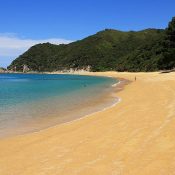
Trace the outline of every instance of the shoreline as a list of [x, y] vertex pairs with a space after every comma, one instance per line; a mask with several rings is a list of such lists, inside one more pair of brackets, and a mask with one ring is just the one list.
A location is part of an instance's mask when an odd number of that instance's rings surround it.
[[[38, 133], [51, 128], [57, 127], [57, 126], [69, 124], [82, 119], [90, 116], [97, 113], [104, 111], [113, 107], [119, 103], [120, 103], [121, 99], [122, 98], [117, 97], [117, 95], [116, 94], [113, 98], [112, 95], [112, 94], [116, 93], [123, 89], [124, 86], [128, 84], [128, 80], [125, 79], [115, 78], [118, 82], [112, 85], [113, 90], [105, 93], [105, 94], [101, 95], [104, 96], [99, 98], [102, 98], [103, 102], [99, 102], [97, 103], [95, 108], [78, 115], [75, 113], [74, 115], [66, 117], [64, 115], [62, 120], [61, 118], [60, 121], [51, 122], [49, 125], [45, 124], [42, 126], [37, 126], [42, 128], [40, 129], [34, 129], [30, 131], [24, 131], [23, 132], [25, 133], [20, 133], [16, 132], [15, 134], [9, 134], [11, 135], [6, 134], [5, 136], [0, 137], [0, 140], [4, 140], [17, 137], [21, 137], [34, 133]], [[111, 98], [109, 102], [103, 99], [107, 97], [107, 98], [109, 97]], [[99, 101], [99, 99], [94, 99], [90, 101], [91, 103], [97, 101]], [[42, 119], [37, 119], [39, 120], [34, 122], [34, 123], [37, 122], [37, 123]], [[28, 125], [29, 127], [33, 125], [32, 123]], [[25, 130], [25, 123], [24, 125], [24, 130]], [[78, 74], [73, 74], [76, 75], [80, 75]], [[47, 123], [47, 121], [43, 122], [46, 123]], [[47, 118], [49, 119], [49, 115]], [[81, 75], [84, 76], [86, 75]], [[96, 75], [91, 75], [94, 76]], [[106, 76], [101, 76], [104, 77]], [[89, 99], [88, 102], [89, 104]], [[111, 76], [110, 78], [112, 78]], [[92, 108], [91, 106], [90, 108]]]
[[66, 125], [60, 125], [35, 133], [31, 133], [23, 136], [0, 140], [0, 174], [7, 175], [11, 174], [26, 175], [37, 175], [41, 174], [50, 175], [54, 174], [63, 175], [71, 174], [76, 175], [99, 175], [107, 175], [111, 174], [130, 175], [136, 174], [143, 175], [152, 175], [173, 174], [175, 170], [174, 162], [175, 152], [175, 126], [175, 91], [175, 73], [164, 74], [154, 73], [132, 73], [102, 72], [100, 73], [90, 73], [91, 75], [95, 74], [98, 76], [102, 75], [118, 77], [126, 79], [133, 82], [136, 75], [138, 80], [124, 87], [124, 90], [118, 92], [117, 96], [123, 100], [115, 106], [83, 118], [72, 122]]
[[[47, 130], [57, 127], [62, 125], [62, 126], [71, 124], [72, 123], [77, 121], [82, 120], [85, 118], [87, 118], [98, 113], [102, 112], [115, 106], [122, 101], [122, 99], [116, 96], [115, 100], [116, 100], [115, 102], [110, 105], [103, 108], [94, 112], [84, 115], [80, 117], [78, 117], [69, 121], [61, 123], [58, 123], [52, 126], [36, 131], [27, 133], [25, 134], [21, 134], [14, 137], [16, 137], [25, 136], [26, 134], [37, 133]], [[119, 82], [115, 83], [116, 86], [114, 87], [118, 86], [116, 85], [121, 83], [120, 79]], [[123, 90], [122, 88], [119, 90]], [[124, 86], [127, 84], [122, 85]]]

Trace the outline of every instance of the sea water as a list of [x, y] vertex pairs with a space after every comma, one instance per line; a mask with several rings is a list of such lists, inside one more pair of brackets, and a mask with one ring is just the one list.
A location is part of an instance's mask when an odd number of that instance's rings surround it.
[[114, 102], [114, 98], [111, 96], [109, 96], [109, 92], [111, 92], [112, 84], [116, 83], [115, 79], [105, 77], [89, 76], [54, 74], [0, 74], [0, 137], [16, 135], [39, 130], [44, 128], [53, 126], [57, 124], [67, 122], [79, 118], [83, 116], [101, 109]]

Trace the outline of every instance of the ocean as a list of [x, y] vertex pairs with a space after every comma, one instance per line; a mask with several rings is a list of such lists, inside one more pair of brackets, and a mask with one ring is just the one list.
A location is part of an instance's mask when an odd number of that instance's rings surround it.
[[113, 94], [113, 89], [112, 85], [118, 81], [115, 79], [106, 77], [88, 76], [57, 74], [0, 74], [0, 137], [5, 137], [23, 134], [38, 131], [45, 128], [54, 126], [56, 124], [68, 122], [89, 114], [100, 110], [116, 102], [116, 98]]

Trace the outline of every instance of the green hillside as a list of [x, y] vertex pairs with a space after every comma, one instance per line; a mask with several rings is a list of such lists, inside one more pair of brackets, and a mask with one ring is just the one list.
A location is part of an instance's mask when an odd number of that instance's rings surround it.
[[74, 69], [81, 69], [90, 66], [92, 71], [105, 71], [109, 70], [126, 71], [153, 71], [163, 69], [170, 69], [175, 66], [174, 49], [174, 38], [175, 18], [173, 18], [168, 28], [164, 30], [156, 29], [147, 29], [142, 31], [136, 32], [132, 31], [128, 32], [125, 32], [109, 29], [99, 32], [82, 40], [78, 41], [65, 45], [54, 45], [49, 43], [41, 44], [36, 45], [32, 47], [22, 55], [15, 59], [9, 67], [10, 70], [16, 67], [18, 71], [22, 70], [24, 64], [28, 66], [30, 70], [37, 71], [53, 71], [73, 68]]

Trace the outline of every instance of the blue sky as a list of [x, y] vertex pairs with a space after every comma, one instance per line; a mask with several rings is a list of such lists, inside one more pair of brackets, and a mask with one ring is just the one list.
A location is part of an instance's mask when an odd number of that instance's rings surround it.
[[0, 0], [0, 66], [7, 66], [12, 60], [25, 51], [31, 46], [35, 44], [49, 41], [49, 42], [58, 44], [61, 43], [68, 43], [88, 36], [106, 28], [110, 28], [127, 31], [130, 30], [141, 30], [147, 28], [165, 28], [167, 24], [175, 14], [175, 0], [83, 0], [12, 0]]

